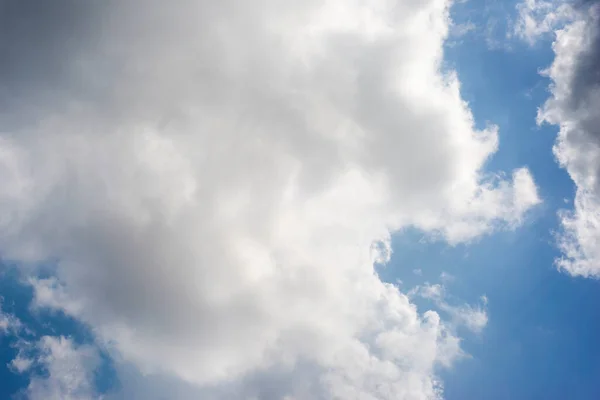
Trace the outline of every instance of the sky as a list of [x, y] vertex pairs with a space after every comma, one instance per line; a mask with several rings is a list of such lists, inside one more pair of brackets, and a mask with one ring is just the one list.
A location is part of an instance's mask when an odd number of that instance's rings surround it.
[[133, 399], [330, 400], [596, 399], [600, 394], [600, 285], [600, 3], [593, 0], [421, 0], [291, 1], [113, 0], [81, 1], [0, 0], [0, 371], [0, 399]]

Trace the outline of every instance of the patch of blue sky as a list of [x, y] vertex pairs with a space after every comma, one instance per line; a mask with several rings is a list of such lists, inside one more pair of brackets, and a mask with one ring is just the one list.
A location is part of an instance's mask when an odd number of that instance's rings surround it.
[[[500, 149], [486, 166], [490, 172], [503, 171], [508, 172], [526, 164], [534, 176], [544, 203], [531, 213], [524, 225], [514, 231], [495, 233], [470, 244], [452, 247], [440, 242], [432, 242], [416, 231], [405, 231], [393, 238], [393, 254], [391, 262], [379, 272], [382, 278], [391, 282], [402, 281], [401, 287], [405, 290], [424, 283], [440, 283], [442, 272], [456, 277], [445, 282], [448, 292], [472, 304], [484, 293], [489, 301], [487, 308], [489, 322], [481, 334], [462, 333], [464, 350], [471, 355], [449, 370], [441, 371], [445, 386], [445, 397], [449, 400], [484, 399], [593, 399], [600, 393], [600, 343], [597, 339], [600, 335], [600, 292], [597, 281], [572, 278], [555, 270], [554, 261], [560, 254], [555, 246], [553, 233], [559, 229], [556, 210], [570, 208], [575, 188], [565, 171], [559, 168], [552, 153], [557, 127], [536, 125], [537, 108], [548, 98], [548, 80], [538, 72], [552, 63], [551, 37], [532, 47], [508, 36], [515, 17], [515, 2], [481, 1], [472, 0], [456, 4], [452, 10], [452, 17], [457, 27], [446, 48], [446, 67], [457, 71], [462, 87], [462, 94], [472, 109], [478, 128], [490, 123], [499, 125]], [[421, 310], [431, 307], [431, 302], [414, 298]]]

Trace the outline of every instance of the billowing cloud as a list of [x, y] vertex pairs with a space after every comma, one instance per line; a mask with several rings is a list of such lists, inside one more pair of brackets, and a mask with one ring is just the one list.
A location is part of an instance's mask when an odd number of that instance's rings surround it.
[[[456, 244], [499, 229], [511, 229], [521, 223], [528, 209], [540, 202], [532, 176], [524, 167], [508, 176], [484, 174], [482, 168], [498, 146], [497, 127], [477, 130], [454, 73], [441, 73], [443, 43], [449, 31], [448, 0], [311, 1], [139, 1], [77, 2], [64, 0], [41, 6], [33, 1], [4, 1], [2, 45], [12, 54], [10, 68], [1, 69], [3, 110], [0, 146], [0, 247], [5, 257], [18, 261], [29, 274], [39, 265], [55, 265], [55, 277], [30, 280], [36, 292], [35, 306], [59, 309], [88, 324], [96, 335], [119, 358], [145, 372], [171, 377], [200, 388], [237, 387], [243, 392], [231, 398], [289, 399], [429, 399], [441, 396], [441, 385], [433, 371], [460, 356], [459, 341], [434, 312], [421, 313], [398, 288], [380, 280], [373, 265], [388, 260], [392, 232], [412, 226]], [[273, 381], [282, 382], [273, 395]]]
[[558, 266], [573, 275], [591, 277], [600, 277], [600, 250], [598, 245], [600, 238], [600, 136], [600, 66], [600, 3], [592, 1], [581, 1], [575, 6], [576, 17], [574, 21], [556, 32], [556, 39], [554, 43], [555, 60], [546, 72], [553, 82], [551, 89], [552, 95], [538, 114], [539, 122], [547, 122], [558, 125], [560, 129], [554, 152], [559, 162], [568, 172], [575, 183], [577, 189], [573, 212], [560, 212], [564, 231], [559, 238], [559, 242], [565, 256], [558, 261]]

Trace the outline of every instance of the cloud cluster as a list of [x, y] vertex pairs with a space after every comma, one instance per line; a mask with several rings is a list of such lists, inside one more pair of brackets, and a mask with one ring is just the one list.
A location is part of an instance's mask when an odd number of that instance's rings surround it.
[[561, 0], [525, 0], [517, 5], [517, 21], [514, 27], [514, 34], [519, 38], [524, 40], [530, 44], [534, 44], [538, 39], [552, 33], [557, 29], [572, 21], [577, 15], [572, 3]]
[[588, 277], [600, 277], [600, 251], [598, 245], [600, 238], [600, 117], [598, 113], [600, 105], [600, 3], [593, 1], [582, 1], [577, 3], [574, 10], [576, 17], [573, 22], [556, 31], [556, 39], [553, 45], [555, 59], [546, 73], [552, 80], [551, 97], [540, 110], [538, 116], [538, 123], [546, 122], [558, 125], [560, 130], [554, 149], [554, 153], [561, 165], [566, 169], [576, 185], [576, 194], [573, 212], [561, 211], [561, 218], [564, 231], [559, 238], [559, 244], [565, 256], [558, 261], [559, 267], [573, 275]]
[[31, 400], [86, 400], [99, 398], [95, 386], [95, 372], [100, 363], [100, 359], [97, 351], [93, 345], [76, 345], [72, 339], [61, 336], [38, 336], [14, 314], [3, 311], [0, 306], [0, 337], [3, 341], [3, 345], [8, 345], [16, 349], [17, 354], [7, 365], [13, 373], [27, 375], [29, 383], [18, 393], [14, 394], [15, 398], [21, 398]]
[[11, 363], [11, 367], [17, 372], [22, 374], [31, 372], [32, 369], [40, 369], [45, 372], [41, 374], [34, 372], [29, 375], [29, 384], [22, 394], [29, 400], [79, 400], [98, 399], [94, 385], [94, 370], [99, 365], [100, 359], [95, 349], [90, 346], [76, 346], [71, 339], [63, 337], [44, 336], [32, 345], [26, 346], [21, 350], [36, 354], [31, 358], [19, 354]]
[[498, 147], [497, 127], [477, 130], [454, 73], [441, 73], [443, 43], [448, 33], [450, 0], [274, 1], [133, 0], [100, 2], [7, 0], [0, 16], [0, 43], [11, 55], [9, 65], [0, 68], [0, 124], [0, 250], [34, 276], [37, 265], [55, 266], [55, 277], [32, 280], [36, 306], [59, 309], [87, 324], [117, 358], [131, 363], [144, 373], [163, 374], [202, 388], [238, 387], [244, 390], [231, 398], [290, 399], [432, 399], [442, 395], [435, 368], [449, 365], [460, 354], [459, 341], [433, 311], [421, 315], [398, 288], [379, 279], [374, 265], [388, 260], [390, 234], [409, 225], [455, 243], [521, 224], [528, 209], [540, 202], [530, 171], [518, 168], [510, 177], [483, 174], [483, 166]]

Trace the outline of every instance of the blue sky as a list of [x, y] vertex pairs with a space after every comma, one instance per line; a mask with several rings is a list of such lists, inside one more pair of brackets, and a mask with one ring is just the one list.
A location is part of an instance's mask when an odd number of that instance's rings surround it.
[[[577, 187], [566, 170], [560, 167], [552, 150], [559, 132], [556, 125], [535, 123], [538, 110], [550, 96], [551, 78], [539, 73], [551, 65], [556, 55], [552, 48], [554, 37], [550, 31], [532, 44], [510, 34], [518, 17], [516, 1], [468, 0], [454, 5], [450, 11], [456, 27], [472, 26], [460, 35], [451, 34], [444, 47], [444, 67], [458, 72], [462, 96], [472, 111], [477, 128], [483, 129], [491, 123], [499, 126], [499, 148], [485, 164], [484, 170], [490, 173], [502, 172], [508, 176], [514, 169], [526, 166], [534, 177], [541, 203], [526, 213], [521, 224], [513, 229], [494, 230], [455, 245], [413, 227], [405, 227], [391, 236], [392, 257], [386, 265], [376, 267], [382, 281], [396, 284], [422, 312], [433, 308], [446, 320], [451, 321], [454, 308], [442, 308], [439, 302], [421, 296], [413, 288], [441, 284], [446, 294], [444, 301], [452, 305], [469, 304], [484, 307], [488, 320], [481, 332], [449, 321], [449, 331], [460, 338], [464, 355], [447, 368], [435, 364], [435, 373], [443, 382], [445, 400], [488, 399], [594, 399], [600, 396], [600, 310], [600, 287], [597, 280], [574, 276], [557, 269], [555, 260], [564, 255], [555, 243], [562, 229], [557, 210], [572, 209]], [[124, 384], [122, 372], [133, 364], [118, 368], [117, 346], [99, 333], [114, 312], [99, 305], [98, 318], [77, 310], [69, 317], [69, 305], [61, 305], [66, 312], [34, 307], [34, 289], [22, 271], [32, 271], [26, 264], [6, 259], [0, 278], [1, 310], [18, 318], [28, 328], [17, 335], [0, 335], [0, 400], [23, 394], [37, 400], [27, 388], [34, 377], [48, 378], [51, 374], [42, 362], [20, 375], [9, 365], [23, 347], [22, 340], [34, 343], [44, 336], [68, 336], [76, 348], [92, 346], [98, 354], [99, 366], [93, 370], [92, 396], [83, 395], [77, 399], [94, 398], [103, 393], [114, 394], [117, 399]], [[134, 301], [129, 318], [135, 319], [148, 310]], [[120, 262], [118, 256], [90, 257], [91, 262]], [[75, 273], [75, 279], [65, 281], [83, 284], [83, 291], [95, 288]], [[40, 356], [40, 348], [28, 347], [32, 359]], [[143, 372], [134, 368], [133, 374], [144, 384]], [[179, 164], [164, 163], [161, 168], [179, 168]], [[172, 305], [169, 299], [161, 299], [166, 310]], [[160, 329], [143, 320], [139, 326]], [[125, 281], [137, 275], [116, 275]], [[175, 377], [179, 372], [176, 368], [165, 376]], [[98, 240], [100, 251], [109, 243]], [[49, 269], [49, 277], [58, 271], [58, 267]], [[175, 191], [180, 186], [164, 186]], [[149, 285], [157, 284], [151, 275]], [[148, 295], [143, 288], [139, 298]], [[54, 227], [50, 232], [64, 232]]]
[[[572, 208], [574, 186], [564, 169], [560, 169], [551, 151], [558, 128], [546, 124], [538, 127], [535, 120], [538, 107], [548, 98], [548, 79], [538, 73], [552, 63], [551, 36], [532, 46], [522, 42], [503, 38], [504, 31], [499, 28], [495, 39], [506, 44], [507, 48], [490, 48], [484, 34], [469, 33], [446, 50], [446, 63], [458, 71], [464, 98], [468, 100], [478, 124], [494, 121], [500, 128], [500, 149], [489, 164], [490, 170], [508, 170], [517, 165], [527, 164], [536, 178], [544, 204], [524, 227], [513, 232], [496, 233], [467, 246], [451, 247], [442, 243], [423, 243], [420, 232], [409, 232], [396, 236], [394, 243], [395, 252], [390, 265], [381, 273], [387, 280], [401, 279], [407, 287], [429, 282], [440, 282], [440, 273], [445, 272], [456, 277], [449, 285], [451, 292], [472, 301], [483, 293], [489, 298], [489, 323], [482, 334], [465, 338], [464, 347], [471, 356], [452, 370], [444, 373], [446, 399], [594, 399], [600, 394], [600, 375], [599, 348], [596, 339], [600, 333], [599, 313], [600, 287], [597, 281], [572, 277], [555, 269], [554, 260], [562, 255], [556, 247], [553, 233], [560, 230], [556, 209]], [[458, 24], [470, 21], [480, 26], [488, 1], [470, 1], [454, 7], [453, 18]], [[491, 17], [502, 19], [502, 13], [492, 12]], [[508, 2], [503, 5], [505, 11], [512, 8]], [[422, 274], [413, 273], [417, 267]]]

